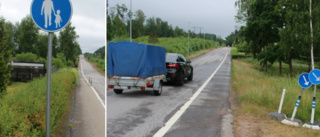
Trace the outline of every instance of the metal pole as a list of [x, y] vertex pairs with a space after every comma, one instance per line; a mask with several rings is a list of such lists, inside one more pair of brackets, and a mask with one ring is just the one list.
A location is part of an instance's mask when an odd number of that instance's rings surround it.
[[132, 42], [132, 0], [130, 0], [130, 42]]
[[[311, 16], [310, 21], [311, 38], [311, 55], [312, 69], [314, 69], [314, 63], [313, 48], [313, 33], [312, 18], [312, 0], [310, 0], [310, 3], [309, 7], [310, 5], [309, 11], [310, 9], [310, 18]], [[314, 122], [315, 107], [316, 93], [316, 83], [314, 86], [314, 95], [312, 105], [312, 109], [311, 120], [311, 124], [315, 123]]]
[[189, 39], [190, 27], [190, 22], [188, 22], [188, 58], [189, 56]]
[[49, 32], [48, 49], [48, 56], [47, 73], [47, 88], [46, 105], [46, 137], [50, 137], [50, 108], [51, 92], [51, 73], [52, 57], [52, 42], [53, 32]]
[[286, 90], [287, 89], [283, 89], [283, 91], [280, 103], [278, 113], [281, 113], [283, 102]]

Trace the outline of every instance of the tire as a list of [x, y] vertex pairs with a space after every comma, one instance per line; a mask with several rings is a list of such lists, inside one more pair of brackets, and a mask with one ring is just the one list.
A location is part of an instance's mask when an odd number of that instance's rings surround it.
[[114, 92], [117, 94], [122, 94], [123, 90], [124, 89], [114, 89]]
[[156, 96], [160, 96], [162, 92], [162, 81], [160, 81], [158, 90], [153, 90], [154, 92], [155, 97]]
[[193, 79], [193, 69], [191, 69], [191, 74], [187, 77], [188, 81], [192, 81]]
[[185, 78], [183, 73], [182, 71], [180, 76], [176, 81], [176, 85], [181, 86], [183, 86], [184, 82], [184, 78]]

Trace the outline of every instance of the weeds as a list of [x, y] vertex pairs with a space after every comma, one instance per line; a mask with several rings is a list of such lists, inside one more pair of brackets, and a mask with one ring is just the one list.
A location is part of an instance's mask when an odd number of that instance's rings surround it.
[[[46, 77], [42, 77], [34, 80], [28, 83], [14, 83], [12, 87], [9, 88], [7, 95], [0, 99], [0, 136], [45, 136], [45, 125], [46, 103]], [[52, 75], [51, 92], [51, 115], [50, 132], [52, 133], [61, 122], [62, 117], [68, 110], [69, 101], [69, 97], [71, 92], [75, 87], [77, 83], [78, 77], [78, 73], [76, 69], [71, 69], [68, 71], [64, 69]]]

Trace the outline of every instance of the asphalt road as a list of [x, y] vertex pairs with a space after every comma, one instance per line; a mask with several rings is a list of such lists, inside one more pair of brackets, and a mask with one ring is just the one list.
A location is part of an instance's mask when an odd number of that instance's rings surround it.
[[[86, 62], [82, 55], [80, 57], [79, 70], [79, 78], [78, 85], [74, 93], [73, 100], [72, 109], [71, 107], [70, 124], [68, 125], [73, 125], [68, 136], [75, 137], [87, 137], [91, 136], [98, 137], [105, 137], [105, 113], [104, 96], [105, 86], [104, 82], [105, 80], [104, 76], [98, 73], [90, 63]], [[90, 86], [91, 82], [88, 81], [92, 81], [92, 86]]]
[[116, 137], [120, 136], [124, 137], [151, 136], [182, 137], [188, 136], [193, 137], [204, 136], [202, 137], [221, 136], [233, 136], [233, 116], [230, 108], [230, 104], [228, 99], [229, 95], [230, 85], [231, 58], [230, 56], [231, 48], [219, 48], [192, 60], [192, 64], [194, 68], [194, 77], [193, 81], [185, 81], [184, 87], [176, 86], [170, 83], [166, 83], [163, 87], [163, 91], [161, 96], [154, 96], [152, 89], [146, 91], [132, 90], [124, 90], [122, 95], [116, 95], [111, 88], [107, 90], [107, 133], [108, 137]]

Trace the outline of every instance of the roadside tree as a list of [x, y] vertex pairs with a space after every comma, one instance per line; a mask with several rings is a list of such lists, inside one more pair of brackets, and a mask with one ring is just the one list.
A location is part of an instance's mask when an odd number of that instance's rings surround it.
[[0, 97], [4, 94], [5, 94], [6, 89], [9, 82], [10, 77], [11, 67], [9, 64], [10, 60], [10, 55], [11, 57], [10, 51], [8, 47], [8, 42], [7, 40], [8, 36], [5, 25], [5, 19], [1, 18], [0, 19], [0, 80]]

